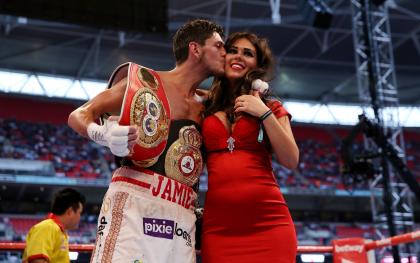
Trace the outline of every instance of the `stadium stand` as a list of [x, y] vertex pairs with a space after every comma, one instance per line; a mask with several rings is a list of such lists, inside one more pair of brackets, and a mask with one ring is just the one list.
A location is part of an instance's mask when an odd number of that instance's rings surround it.
[[[39, 102], [24, 98], [15, 98], [6, 100], [0, 96], [0, 103], [5, 102], [10, 106], [24, 103], [32, 106], [24, 109], [13, 108], [15, 114], [10, 118], [11, 112], [0, 116], [0, 175], [33, 175], [41, 177], [74, 178], [94, 181], [100, 179], [108, 180], [111, 172], [115, 167], [114, 158], [107, 149], [77, 135], [66, 125], [64, 116], [73, 108], [64, 103], [55, 103], [53, 107], [49, 102]], [[280, 186], [289, 189], [299, 189], [296, 191], [309, 193], [313, 196], [322, 196], [321, 190], [345, 190], [340, 174], [340, 141], [349, 133], [350, 127], [305, 125], [294, 123], [293, 128], [300, 150], [300, 163], [298, 169], [292, 171], [281, 166], [273, 158], [273, 169]], [[296, 220], [296, 229], [300, 245], [329, 245], [332, 240], [338, 238], [356, 237], [373, 238], [373, 226], [365, 216], [361, 221], [357, 217], [330, 216], [326, 218], [318, 217], [297, 211], [291, 206], [292, 213]], [[44, 218], [46, 214], [1, 214], [0, 219], [0, 240], [23, 241], [29, 228]], [[420, 155], [418, 151], [420, 144], [420, 135], [418, 130], [405, 130], [407, 161], [408, 166], [420, 182]], [[70, 232], [70, 243], [94, 243], [96, 230], [96, 214], [88, 213], [84, 217], [78, 230]], [[37, 107], [47, 113], [52, 106], [57, 115], [47, 115], [32, 114], [31, 107]], [[205, 171], [200, 178], [200, 190], [204, 193], [207, 189], [207, 175]], [[356, 150], [361, 147], [361, 137], [354, 146]], [[367, 190], [367, 183], [357, 187]], [[17, 255], [7, 255], [8, 261]]]

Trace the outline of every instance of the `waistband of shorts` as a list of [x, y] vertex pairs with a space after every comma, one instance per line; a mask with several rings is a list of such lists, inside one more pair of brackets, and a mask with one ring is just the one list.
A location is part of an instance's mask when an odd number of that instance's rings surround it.
[[147, 193], [156, 198], [165, 200], [190, 210], [194, 211], [197, 195], [192, 188], [175, 180], [146, 169], [123, 166], [113, 172], [111, 183], [116, 184], [123, 184], [131, 187], [135, 190], [138, 190], [144, 193]]

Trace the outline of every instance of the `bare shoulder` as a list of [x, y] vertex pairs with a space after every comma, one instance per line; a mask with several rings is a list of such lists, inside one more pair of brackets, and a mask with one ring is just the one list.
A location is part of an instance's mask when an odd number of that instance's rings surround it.
[[103, 91], [86, 103], [83, 107], [88, 108], [92, 111], [96, 113], [95, 115], [99, 114], [108, 113], [119, 115], [122, 103], [125, 95], [127, 79], [125, 78], [118, 82], [110, 88]]

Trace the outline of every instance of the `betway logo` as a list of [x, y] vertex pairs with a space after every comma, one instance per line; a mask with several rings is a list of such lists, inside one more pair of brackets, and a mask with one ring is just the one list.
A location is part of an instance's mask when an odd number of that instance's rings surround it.
[[363, 249], [363, 246], [361, 245], [351, 245], [337, 246], [336, 244], [335, 248], [335, 252], [355, 252], [362, 253]]

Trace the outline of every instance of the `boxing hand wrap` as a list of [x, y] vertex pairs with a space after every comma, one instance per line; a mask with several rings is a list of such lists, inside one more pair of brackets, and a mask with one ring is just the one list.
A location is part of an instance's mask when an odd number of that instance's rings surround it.
[[263, 95], [264, 94], [268, 91], [269, 86], [267, 82], [263, 81], [260, 79], [255, 79], [252, 83], [252, 89], [258, 91], [259, 91], [259, 93]]
[[112, 153], [117, 156], [122, 157], [127, 156], [130, 152], [128, 148], [128, 138], [129, 126], [123, 126], [117, 125], [112, 127], [111, 131], [111, 135], [108, 141], [109, 143], [109, 147]]
[[117, 156], [122, 157], [129, 155], [128, 142], [128, 136], [129, 126], [120, 126], [116, 120], [107, 120], [104, 125], [99, 125], [95, 123], [88, 124], [87, 131], [88, 135], [92, 140], [101, 145], [109, 147], [112, 153]]
[[88, 125], [87, 130], [88, 137], [98, 144], [109, 147], [108, 146], [108, 140], [110, 128], [115, 123], [116, 125], [116, 122], [113, 123], [112, 121], [106, 121], [104, 125], [99, 125], [93, 122]]

